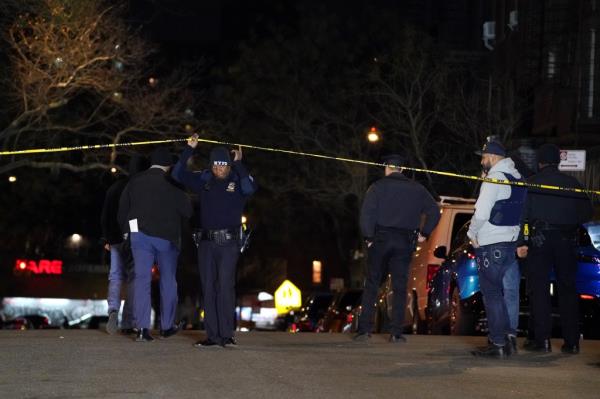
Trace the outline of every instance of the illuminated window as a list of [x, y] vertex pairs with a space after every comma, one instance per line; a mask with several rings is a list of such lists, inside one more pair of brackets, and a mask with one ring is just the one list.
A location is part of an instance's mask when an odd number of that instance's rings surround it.
[[312, 280], [313, 284], [321, 284], [322, 282], [322, 262], [315, 259], [312, 263]]

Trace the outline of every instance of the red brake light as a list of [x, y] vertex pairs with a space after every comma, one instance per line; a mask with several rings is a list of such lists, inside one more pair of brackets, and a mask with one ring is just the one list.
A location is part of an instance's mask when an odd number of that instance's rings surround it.
[[592, 295], [582, 294], [581, 293], [580, 298], [586, 300], [592, 300], [596, 298]]
[[426, 284], [429, 288], [429, 283], [430, 283], [434, 276], [439, 270], [441, 266], [442, 265], [433, 264], [429, 264], [427, 267], [427, 275]]

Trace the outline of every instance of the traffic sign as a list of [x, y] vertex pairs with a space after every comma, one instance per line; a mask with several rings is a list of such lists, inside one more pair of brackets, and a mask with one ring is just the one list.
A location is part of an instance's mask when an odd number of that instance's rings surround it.
[[559, 170], [564, 171], [585, 171], [586, 159], [586, 150], [560, 150], [560, 159]]
[[286, 279], [274, 293], [275, 306], [278, 314], [282, 314], [294, 309], [301, 307], [301, 292], [293, 283]]

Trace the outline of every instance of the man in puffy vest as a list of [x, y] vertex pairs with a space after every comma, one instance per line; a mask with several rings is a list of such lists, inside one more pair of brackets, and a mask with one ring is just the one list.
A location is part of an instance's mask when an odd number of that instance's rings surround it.
[[[475, 207], [475, 211], [467, 234], [471, 240], [476, 253], [481, 291], [483, 295], [489, 330], [489, 345], [485, 348], [472, 353], [477, 356], [494, 357], [505, 357], [516, 351], [516, 322], [511, 323], [511, 315], [518, 315], [519, 266], [516, 257], [516, 244], [519, 237], [521, 219], [527, 191], [526, 188], [513, 185], [483, 182]], [[484, 175], [488, 178], [514, 182], [523, 180], [511, 159], [506, 157], [506, 150], [498, 141], [487, 141], [481, 152]]]

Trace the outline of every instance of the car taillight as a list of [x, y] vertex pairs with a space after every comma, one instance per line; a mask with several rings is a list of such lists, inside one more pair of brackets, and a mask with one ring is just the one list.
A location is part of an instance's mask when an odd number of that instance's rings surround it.
[[433, 278], [434, 276], [439, 270], [441, 266], [442, 265], [433, 264], [429, 264], [427, 267], [427, 276], [426, 285], [429, 289], [429, 284]]
[[595, 296], [592, 295], [582, 294], [581, 293], [580, 298], [586, 300], [591, 300], [595, 299]]

